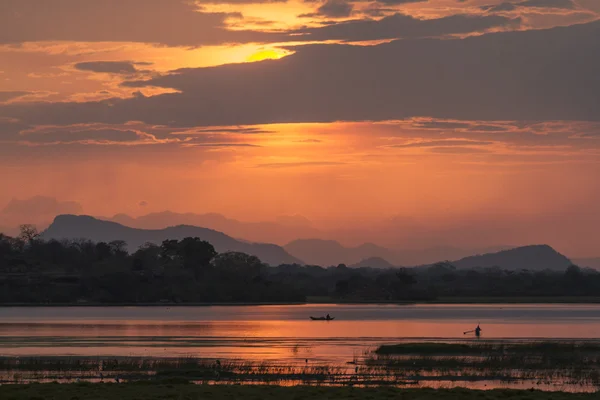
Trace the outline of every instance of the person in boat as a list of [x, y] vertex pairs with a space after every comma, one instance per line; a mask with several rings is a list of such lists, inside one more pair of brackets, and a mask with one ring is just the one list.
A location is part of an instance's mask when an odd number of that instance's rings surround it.
[[327, 314], [326, 317], [327, 320], [330, 320], [331, 318], [329, 314]]
[[475, 330], [475, 334], [478, 338], [480, 335], [482, 330], [479, 325], [479, 323]]

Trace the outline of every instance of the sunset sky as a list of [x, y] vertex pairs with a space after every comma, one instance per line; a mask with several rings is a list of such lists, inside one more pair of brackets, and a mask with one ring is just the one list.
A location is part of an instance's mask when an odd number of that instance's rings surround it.
[[[57, 210], [107, 216], [122, 212], [134, 216], [166, 210], [201, 213], [216, 212], [243, 221], [274, 220], [281, 215], [302, 215], [324, 230], [371, 230], [371, 237], [338, 237], [343, 241], [368, 241], [415, 248], [439, 245], [480, 246], [547, 243], [574, 257], [600, 256], [598, 228], [600, 219], [600, 0], [192, 0], [0, 0], [0, 211], [12, 200], [44, 196], [59, 199]], [[392, 235], [412, 229], [435, 233], [407, 244]], [[8, 207], [0, 212], [0, 227], [14, 226], [22, 215]], [[37, 209], [27, 213], [35, 222]]]

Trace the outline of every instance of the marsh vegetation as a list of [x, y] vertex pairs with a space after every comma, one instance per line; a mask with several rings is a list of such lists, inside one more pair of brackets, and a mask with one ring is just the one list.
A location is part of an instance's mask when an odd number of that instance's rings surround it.
[[595, 391], [600, 385], [600, 343], [586, 342], [552, 342], [506, 343], [489, 341], [477, 343], [408, 343], [383, 346], [357, 357], [343, 365], [331, 365], [308, 361], [295, 365], [261, 362], [193, 358], [91, 357], [0, 357], [0, 370], [5, 383], [52, 382], [72, 382], [78, 380], [93, 382], [164, 382], [210, 384], [252, 384], [350, 386], [440, 387], [468, 386], [474, 382], [480, 382], [482, 387], [530, 387], [574, 391]]

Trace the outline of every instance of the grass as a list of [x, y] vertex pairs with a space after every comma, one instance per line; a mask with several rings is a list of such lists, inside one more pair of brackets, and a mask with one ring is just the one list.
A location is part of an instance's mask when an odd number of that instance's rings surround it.
[[477, 381], [527, 383], [569, 386], [569, 390], [595, 390], [600, 387], [600, 342], [585, 341], [518, 342], [480, 341], [464, 343], [406, 343], [382, 346], [370, 353], [355, 357], [350, 365], [328, 365], [312, 363], [289, 365], [256, 361], [200, 359], [191, 357], [175, 358], [109, 357], [0, 357], [0, 374], [6, 382], [15, 383], [42, 382], [71, 382], [76, 380], [113, 382], [117, 380], [142, 383], [189, 382], [204, 384], [257, 384], [346, 386], [347, 385], [408, 387], [415, 384], [438, 387], [445, 382], [461, 384]]
[[576, 386], [600, 387], [600, 342], [547, 342], [507, 343], [490, 341], [477, 343], [409, 343], [381, 346], [369, 357], [364, 360], [365, 365], [370, 367], [373, 375], [385, 374], [396, 379], [463, 381], [474, 380], [513, 381], [561, 382]]
[[202, 399], [223, 400], [317, 400], [323, 399], [356, 400], [364, 399], [369, 400], [480, 400], [594, 400], [598, 398], [598, 394], [576, 394], [556, 392], [501, 390], [482, 391], [461, 389], [444, 390], [422, 389], [398, 389], [389, 387], [367, 388], [333, 387], [312, 387], [300, 386], [290, 387], [268, 386], [210, 385], [163, 384], [133, 384], [52, 384], [6, 385], [0, 386], [0, 399], [5, 400], [150, 400], [198, 400]]
[[571, 390], [594, 390], [600, 386], [600, 343], [541, 343], [524, 344], [504, 343], [480, 343], [476, 344], [444, 343], [409, 343], [392, 346], [382, 346], [377, 352], [356, 358], [351, 365], [337, 366], [318, 364], [287, 365], [235, 360], [216, 360], [193, 358], [153, 358], [131, 357], [108, 358], [92, 357], [0, 357], [0, 376], [10, 383], [49, 382], [55, 381], [70, 382], [77, 380], [96, 382], [113, 382], [118, 380], [130, 382], [160, 383], [165, 381], [174, 382], [190, 382], [202, 384], [261, 384], [331, 386], [359, 385], [364, 386], [388, 386], [405, 387], [416, 384], [437, 387], [444, 382], [459, 383], [479, 381], [502, 382], [531, 382], [539, 384], [568, 385]]
[[554, 355], [558, 354], [591, 353], [600, 353], [600, 342], [552, 341], [546, 341], [542, 342], [513, 343], [491, 342], [469, 343], [438, 343], [434, 342], [424, 343], [407, 343], [392, 345], [383, 345], [376, 349], [375, 353], [379, 355], [485, 355], [496, 354], [500, 355], [505, 354], [550, 354]]

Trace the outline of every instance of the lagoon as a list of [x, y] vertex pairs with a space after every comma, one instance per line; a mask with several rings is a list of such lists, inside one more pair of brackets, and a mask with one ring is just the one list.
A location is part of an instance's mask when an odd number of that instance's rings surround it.
[[[412, 305], [358, 305], [312, 304], [304, 305], [181, 307], [176, 306], [152, 307], [0, 307], [0, 356], [103, 356], [188, 357], [257, 360], [289, 364], [302, 363], [308, 360], [323, 363], [346, 363], [383, 344], [436, 341], [450, 342], [478, 340], [462, 333], [480, 324], [483, 329], [482, 340], [525, 341], [547, 339], [578, 339], [595, 340], [600, 337], [600, 304], [574, 304]], [[310, 321], [308, 317], [328, 314], [337, 318], [333, 321]]]

